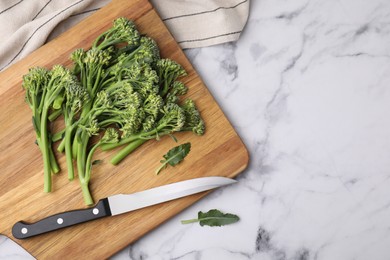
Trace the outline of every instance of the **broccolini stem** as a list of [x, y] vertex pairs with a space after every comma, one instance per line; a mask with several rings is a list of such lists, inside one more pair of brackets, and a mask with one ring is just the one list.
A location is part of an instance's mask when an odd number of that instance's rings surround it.
[[97, 46], [100, 40], [105, 34], [106, 33], [103, 33], [101, 34], [96, 38], [92, 44], [93, 49], [94, 48], [97, 48]]
[[42, 112], [41, 121], [41, 125], [40, 130], [41, 128], [40, 147], [43, 156], [44, 172], [44, 192], [51, 192], [51, 168], [50, 161], [51, 163], [50, 157], [49, 144], [48, 139], [47, 124], [48, 108], [44, 107]]
[[78, 146], [78, 142], [76, 137], [76, 133], [72, 139], [72, 155], [73, 159], [76, 159], [77, 158]]
[[129, 143], [133, 141], [138, 139], [140, 137], [136, 136], [130, 136], [130, 137], [123, 139], [116, 143], [106, 143], [101, 145], [101, 149], [104, 151], [112, 150], [113, 149], [118, 147]]
[[91, 195], [89, 188], [89, 182], [86, 182], [80, 179], [80, 183], [82, 191], [83, 197], [85, 204], [89, 206], [94, 204], [94, 201]]
[[71, 127], [66, 128], [64, 142], [65, 140], [65, 149], [66, 161], [68, 172], [68, 179], [73, 181], [74, 177], [73, 158], [72, 153], [72, 143], [73, 131], [74, 127], [70, 126]]
[[91, 98], [90, 100], [86, 102], [81, 112], [80, 119], [81, 120], [85, 120], [86, 116], [89, 114], [93, 104], [93, 100]]
[[62, 153], [63, 151], [64, 153], [65, 145], [65, 138], [62, 138], [62, 139], [58, 147], [57, 146], [57, 151]]
[[[96, 49], [102, 50], [111, 45], [115, 44], [118, 41], [114, 40], [108, 41], [110, 40], [108, 40], [110, 36], [111, 32], [105, 32], [99, 36], [94, 42], [92, 46], [94, 48], [98, 48]], [[100, 39], [104, 38], [103, 39], [103, 40]]]
[[105, 39], [102, 40], [102, 38], [105, 38], [106, 34], [107, 36], [109, 32], [105, 31], [107, 32], [104, 32], [97, 37], [92, 44], [93, 49], [94, 48], [98, 48], [98, 44], [99, 45], [99, 49], [104, 49], [105, 46], [103, 46], [103, 43], [107, 40]]
[[141, 132], [140, 134], [132, 135], [126, 138], [120, 140], [119, 142], [115, 143], [106, 143], [101, 145], [101, 149], [104, 151], [112, 150], [113, 149], [118, 147], [129, 143], [138, 139], [148, 140], [153, 138], [157, 136], [155, 135], [162, 136], [169, 133], [162, 132], [164, 133], [161, 133], [157, 132], [161, 129], [153, 129], [153, 130], [146, 132]]
[[88, 93], [91, 93], [89, 94], [94, 95], [92, 87], [93, 87], [93, 83], [92, 82], [93, 78], [89, 75], [87, 78], [86, 85], [86, 89], [87, 87]]
[[81, 180], [85, 181], [85, 170], [86, 154], [86, 150], [89, 139], [87, 135], [85, 133], [81, 133], [80, 142], [77, 139], [77, 137], [74, 138], [76, 138], [77, 150], [77, 165], [78, 175]]
[[84, 63], [81, 63], [80, 68], [81, 72], [80, 73], [81, 84], [82, 83], [84, 87], [87, 87], [87, 76], [86, 69], [83, 64]]
[[[102, 82], [101, 85], [101, 89], [105, 89], [107, 85], [111, 83], [112, 81], [116, 80], [115, 78], [111, 77], [109, 77], [109, 78]], [[102, 77], [105, 78], [106, 78], [108, 73], [107, 72], [105, 76]]]
[[58, 109], [56, 110], [50, 114], [48, 118], [50, 122], [52, 122], [59, 117], [62, 113], [62, 109]]
[[119, 120], [116, 118], [109, 118], [104, 120], [100, 122], [99, 121], [99, 126], [103, 128], [108, 126], [112, 124], [114, 124]]
[[[51, 146], [49, 144], [49, 154], [50, 162], [51, 172], [55, 174], [59, 172], [60, 170], [60, 169], [55, 156], [53, 150]], [[38, 145], [40, 148], [41, 150], [41, 138], [37, 138], [36, 141]]]
[[101, 141], [100, 141], [94, 145], [90, 150], [88, 154], [87, 160], [86, 161], [85, 178], [86, 179], [90, 180], [92, 164], [92, 159], [93, 155], [97, 148], [101, 145]]
[[[91, 109], [92, 109], [93, 102], [91, 98], [88, 102], [86, 102], [81, 112], [80, 119], [78, 120], [78, 124], [83, 124], [82, 122], [87, 119]], [[74, 159], [77, 158], [78, 150], [78, 142], [75, 134], [73, 138], [72, 151], [72, 155]]]
[[128, 155], [131, 153], [137, 148], [147, 141], [149, 140], [145, 139], [139, 139], [131, 142], [124, 148], [117, 153], [113, 158], [112, 156], [111, 162], [113, 165], [117, 165], [120, 162]]
[[85, 204], [90, 205], [92, 205], [94, 202], [89, 190], [89, 176], [86, 175], [86, 151], [88, 143], [89, 140], [88, 135], [83, 132], [82, 131], [80, 139], [81, 143], [77, 141], [77, 166], [79, 179], [82, 191]]
[[[59, 166], [55, 157], [53, 150], [52, 151], [51, 146], [49, 146], [49, 156], [51, 171], [54, 174], [58, 173], [60, 170]], [[36, 141], [36, 142], [41, 150], [42, 156], [43, 154], [42, 152], [41, 138], [37, 138]]]
[[47, 88], [46, 86], [43, 90], [43, 92], [41, 96], [41, 102], [40, 102], [38, 107], [37, 110], [38, 114], [41, 114], [43, 109], [44, 104], [45, 102], [43, 101], [45, 96], [46, 96]]
[[[65, 132], [65, 127], [64, 129], [56, 133], [51, 136], [51, 140], [52, 142], [56, 142], [64, 138], [63, 137], [63, 136]], [[61, 150], [56, 149], [59, 151]]]
[[55, 174], [59, 173], [60, 169], [55, 156], [53, 150], [51, 146], [49, 146], [50, 164], [52, 173]]
[[101, 69], [101, 66], [98, 70], [97, 76], [96, 76], [94, 84], [92, 88], [93, 94], [94, 97], [96, 94], [99, 90], [99, 84], [101, 80], [102, 67]]

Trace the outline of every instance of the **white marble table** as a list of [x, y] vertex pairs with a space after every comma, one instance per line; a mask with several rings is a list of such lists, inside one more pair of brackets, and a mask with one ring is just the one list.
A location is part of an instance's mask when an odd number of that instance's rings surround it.
[[[302, 259], [334, 260], [339, 259], [389, 259], [390, 255], [390, 9], [389, 0], [346, 0], [310, 1], [252, 0], [250, 18], [239, 42], [201, 49], [187, 50], [186, 53], [250, 151], [251, 160], [248, 169], [240, 175], [238, 184], [217, 191], [189, 208], [116, 255], [111, 259], [200, 259], [204, 260], [225, 259]], [[191, 218], [200, 210], [206, 211], [215, 208], [240, 215], [241, 221], [233, 225], [217, 228], [180, 224], [180, 220]], [[0, 238], [0, 259], [30, 259], [27, 253], [13, 245], [9, 239]]]

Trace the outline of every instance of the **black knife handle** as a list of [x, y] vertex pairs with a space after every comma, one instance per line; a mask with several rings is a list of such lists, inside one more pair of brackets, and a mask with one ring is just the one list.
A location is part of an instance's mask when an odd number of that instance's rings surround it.
[[56, 230], [74, 225], [108, 216], [111, 216], [111, 214], [107, 198], [106, 198], [99, 201], [95, 206], [90, 208], [70, 211], [57, 214], [47, 217], [34, 223], [27, 223], [23, 221], [20, 221], [14, 224], [12, 228], [12, 233], [15, 238], [19, 239], [23, 239]]

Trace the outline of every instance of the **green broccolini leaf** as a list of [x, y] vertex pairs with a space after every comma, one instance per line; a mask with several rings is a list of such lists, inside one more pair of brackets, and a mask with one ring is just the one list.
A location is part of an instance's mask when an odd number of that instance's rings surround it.
[[191, 143], [187, 142], [187, 143], [182, 144], [173, 148], [167, 152], [168, 153], [163, 156], [166, 160], [161, 160], [162, 165], [156, 170], [156, 174], [160, 174], [158, 173], [169, 164], [169, 165], [174, 166], [178, 164], [187, 156], [190, 151], [191, 147]]
[[196, 219], [184, 220], [181, 221], [182, 224], [187, 224], [197, 222], [202, 226], [206, 225], [211, 227], [216, 226], [222, 226], [234, 223], [238, 221], [239, 221], [239, 217], [237, 215], [229, 213], [223, 213], [220, 211], [216, 209], [212, 209], [205, 213], [201, 211], [198, 212], [198, 218]]

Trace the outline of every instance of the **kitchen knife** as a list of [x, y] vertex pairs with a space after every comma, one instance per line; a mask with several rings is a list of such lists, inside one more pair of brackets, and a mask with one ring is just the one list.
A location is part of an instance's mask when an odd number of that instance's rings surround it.
[[223, 177], [201, 177], [165, 185], [131, 194], [119, 194], [110, 196], [100, 200], [94, 207], [64, 212], [53, 215], [40, 220], [34, 223], [29, 223], [22, 221], [16, 222], [12, 228], [12, 233], [15, 238], [23, 239], [59, 229], [108, 216], [113, 216], [128, 212], [153, 205], [190, 195], [238, 182], [232, 179]]

